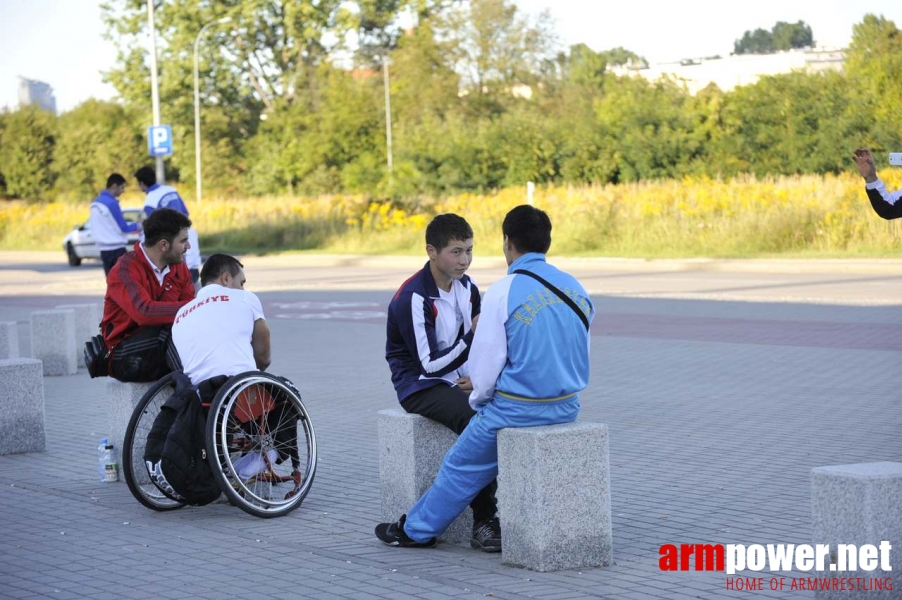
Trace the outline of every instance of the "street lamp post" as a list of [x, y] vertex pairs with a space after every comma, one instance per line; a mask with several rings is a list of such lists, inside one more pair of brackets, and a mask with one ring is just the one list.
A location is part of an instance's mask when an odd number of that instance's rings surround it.
[[384, 84], [385, 104], [386, 136], [387, 160], [387, 167], [390, 182], [393, 170], [392, 143], [391, 129], [392, 131], [391, 116], [390, 94], [389, 79], [389, 70], [387, 57], [383, 54], [382, 60]]
[[[161, 122], [158, 83], [157, 62], [156, 41], [154, 13], [154, 5], [153, 0], [147, 0], [149, 30], [150, 32], [150, 56], [153, 123], [155, 127], [159, 126]], [[164, 165], [162, 156], [155, 156], [156, 178], [159, 183], [164, 183], [165, 179]]]
[[196, 202], [200, 204], [202, 200], [201, 149], [200, 118], [200, 105], [199, 88], [198, 65], [198, 51], [200, 38], [206, 29], [212, 26], [222, 24], [231, 21], [231, 17], [227, 17], [211, 22], [203, 26], [197, 34], [194, 45], [194, 109], [195, 131], [196, 177]]

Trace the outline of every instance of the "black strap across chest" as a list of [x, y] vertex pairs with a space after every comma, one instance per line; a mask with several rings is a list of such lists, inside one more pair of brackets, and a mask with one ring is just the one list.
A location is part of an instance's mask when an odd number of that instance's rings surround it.
[[513, 271], [516, 274], [522, 274], [530, 277], [538, 281], [564, 301], [577, 315], [583, 323], [587, 331], [591, 328], [587, 317], [584, 313], [571, 298], [562, 292], [561, 290], [533, 272], [521, 269]]

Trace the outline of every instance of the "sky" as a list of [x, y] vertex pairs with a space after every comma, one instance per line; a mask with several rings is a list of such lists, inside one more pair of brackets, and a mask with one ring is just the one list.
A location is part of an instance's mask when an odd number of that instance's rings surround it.
[[[527, 13], [536, 14], [546, 9], [550, 12], [559, 41], [563, 47], [582, 42], [597, 51], [623, 46], [654, 63], [697, 57], [730, 54], [734, 43], [745, 31], [760, 28], [770, 30], [777, 21], [795, 22], [802, 20], [811, 26], [816, 42], [822, 45], [844, 47], [851, 38], [853, 24], [860, 23], [866, 13], [883, 15], [902, 27], [902, 0], [866, 0], [862, 2], [831, 0], [655, 0], [612, 2], [608, 0], [514, 0]], [[116, 91], [103, 81], [101, 73], [115, 65], [116, 51], [112, 42], [103, 39], [105, 27], [101, 19], [100, 0], [0, 0], [0, 108], [17, 106], [18, 76], [45, 81], [53, 87], [59, 111], [67, 111], [88, 98], [113, 99]]]

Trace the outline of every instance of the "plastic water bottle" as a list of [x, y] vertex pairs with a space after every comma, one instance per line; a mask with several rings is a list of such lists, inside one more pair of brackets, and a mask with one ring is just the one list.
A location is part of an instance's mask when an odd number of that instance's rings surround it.
[[107, 438], [101, 438], [99, 446], [97, 452], [98, 470], [98, 474], [100, 482], [106, 482], [106, 476], [104, 466], [104, 458], [105, 450], [106, 446], [109, 442]]
[[107, 443], [104, 448], [104, 451], [102, 456], [101, 467], [103, 471], [103, 482], [114, 482], [118, 481], [118, 465], [113, 444]]

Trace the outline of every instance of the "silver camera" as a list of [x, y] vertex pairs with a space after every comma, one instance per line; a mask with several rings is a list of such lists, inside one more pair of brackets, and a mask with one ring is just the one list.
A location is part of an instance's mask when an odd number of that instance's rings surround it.
[[890, 152], [889, 155], [889, 164], [892, 166], [902, 166], [902, 152]]

